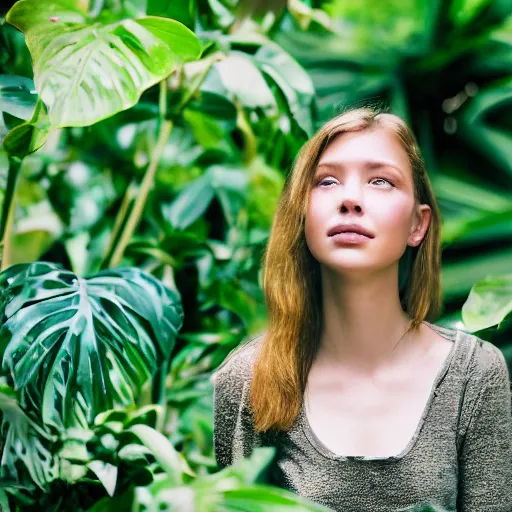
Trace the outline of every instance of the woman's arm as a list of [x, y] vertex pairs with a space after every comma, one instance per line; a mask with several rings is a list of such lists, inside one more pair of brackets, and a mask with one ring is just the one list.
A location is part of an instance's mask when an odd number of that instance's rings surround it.
[[510, 376], [504, 357], [500, 349], [485, 341], [482, 347], [482, 378], [465, 434], [459, 458], [459, 490], [457, 510], [461, 512], [512, 512], [512, 400]]
[[214, 389], [214, 432], [213, 437], [215, 458], [220, 469], [232, 464], [239, 459], [250, 455], [254, 447], [262, 445], [261, 434], [255, 433], [252, 415], [248, 404], [250, 385], [250, 368], [252, 361], [250, 347], [237, 348], [215, 372], [212, 378]]

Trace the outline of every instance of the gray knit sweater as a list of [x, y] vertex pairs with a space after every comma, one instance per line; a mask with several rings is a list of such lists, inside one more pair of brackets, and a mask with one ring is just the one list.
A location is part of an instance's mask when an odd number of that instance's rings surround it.
[[214, 392], [214, 450], [218, 466], [222, 468], [251, 453], [253, 448], [259, 446], [276, 446], [276, 454], [269, 470], [271, 483], [337, 511], [363, 512], [393, 512], [428, 503], [440, 510], [464, 512], [512, 512], [512, 424], [510, 375], [502, 352], [492, 344], [464, 331], [442, 327], [424, 322], [454, 344], [436, 378], [429, 398], [414, 435], [400, 455], [390, 457], [336, 456], [313, 433], [304, 414], [304, 404], [291, 429], [272, 435], [255, 433], [248, 397], [253, 361], [262, 336], [256, 337], [232, 351], [213, 376]]

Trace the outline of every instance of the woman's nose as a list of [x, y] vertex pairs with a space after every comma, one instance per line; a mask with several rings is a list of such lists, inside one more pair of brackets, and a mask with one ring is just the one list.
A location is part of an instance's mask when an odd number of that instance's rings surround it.
[[340, 208], [350, 210], [361, 211], [363, 203], [363, 196], [362, 189], [360, 183], [355, 180], [349, 181], [344, 186], [340, 187], [340, 200], [339, 202]]

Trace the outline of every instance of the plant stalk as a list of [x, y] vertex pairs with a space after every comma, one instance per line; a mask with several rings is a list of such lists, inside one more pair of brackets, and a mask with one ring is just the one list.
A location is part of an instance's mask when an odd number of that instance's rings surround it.
[[9, 166], [7, 178], [7, 184], [0, 217], [0, 271], [6, 269], [10, 264], [9, 251], [11, 234], [14, 217], [15, 195], [22, 162], [21, 158], [9, 156]]
[[172, 131], [172, 121], [165, 119], [166, 101], [165, 101], [167, 89], [166, 79], [160, 82], [160, 124], [157, 142], [151, 156], [150, 162], [140, 186], [139, 194], [135, 202], [127, 220], [121, 236], [109, 262], [109, 268], [113, 268], [119, 265], [121, 261], [126, 248], [130, 241], [141, 218], [145, 207], [150, 190], [153, 188], [156, 171], [166, 143]]

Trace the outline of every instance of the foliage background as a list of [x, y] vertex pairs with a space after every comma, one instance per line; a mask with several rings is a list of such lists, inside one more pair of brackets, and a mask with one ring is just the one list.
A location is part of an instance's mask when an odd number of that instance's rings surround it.
[[[27, 509], [45, 502], [46, 509], [163, 506], [187, 502], [204, 511], [222, 504], [255, 511], [255, 486], [264, 484], [264, 468], [272, 456], [265, 452], [249, 464], [218, 473], [213, 455], [211, 374], [235, 345], [265, 328], [266, 316], [261, 288], [260, 260], [282, 185], [299, 148], [316, 127], [345, 107], [382, 101], [410, 123], [418, 138], [443, 215], [443, 314], [438, 324], [464, 329], [498, 345], [512, 369], [512, 180], [512, 19], [510, 2], [486, 0], [346, 2], [191, 0], [175, 3], [135, 0], [41, 2], [42, 17], [88, 11], [90, 18], [105, 24], [152, 15], [175, 19], [196, 33], [202, 52], [166, 70], [129, 105], [113, 111], [114, 100], [93, 80], [91, 96], [105, 98], [103, 104], [81, 112], [79, 96], [71, 96], [65, 107], [54, 107], [51, 131], [46, 116], [32, 117], [45, 70], [30, 53], [24, 35], [2, 17], [0, 24], [0, 137], [6, 140], [0, 152], [0, 197], [6, 229], [3, 237], [3, 329], [0, 333], [3, 361], [2, 402], [4, 439], [2, 465], [5, 484], [0, 489], [1, 506]], [[25, 392], [9, 359], [17, 327], [9, 319], [8, 301], [27, 292], [11, 286], [11, 277], [24, 275], [17, 264], [45, 261], [59, 265], [62, 273], [95, 280], [101, 270], [130, 268], [156, 305], [168, 296], [167, 320], [174, 330], [170, 353], [158, 356], [160, 376], [141, 373], [139, 383], [115, 389], [133, 389], [133, 396], [95, 407], [96, 420], [50, 428], [40, 410], [24, 401]], [[276, 489], [267, 488], [262, 507], [311, 507]], [[135, 297], [129, 306], [138, 311], [134, 324], [157, 346], [159, 327], [145, 325], [142, 307]], [[19, 141], [12, 134], [31, 118], [29, 141], [46, 140], [40, 149], [27, 155], [26, 133]], [[38, 266], [37, 290], [56, 285], [46, 266]], [[6, 208], [13, 174], [17, 183], [13, 206]], [[108, 64], [110, 74], [121, 72], [113, 57]], [[53, 379], [33, 382], [58, 389]], [[46, 108], [62, 99], [46, 95]]]

